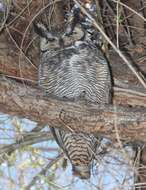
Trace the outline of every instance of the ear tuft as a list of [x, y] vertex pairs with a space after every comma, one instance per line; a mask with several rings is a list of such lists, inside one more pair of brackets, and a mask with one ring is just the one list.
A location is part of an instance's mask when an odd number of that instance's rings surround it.
[[45, 38], [50, 41], [53, 41], [57, 39], [55, 36], [53, 36], [51, 32], [50, 33], [46, 26], [42, 23], [35, 23], [34, 21], [33, 26], [34, 24], [34, 30], [37, 34], [43, 38]]
[[45, 35], [47, 31], [47, 28], [45, 27], [46, 26], [40, 23], [36, 23], [34, 22], [33, 24], [34, 30], [36, 33], [42, 37], [46, 37], [46, 35]]

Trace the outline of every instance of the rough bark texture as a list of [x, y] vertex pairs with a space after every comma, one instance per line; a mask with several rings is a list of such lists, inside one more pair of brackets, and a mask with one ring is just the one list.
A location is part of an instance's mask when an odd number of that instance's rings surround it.
[[132, 141], [137, 140], [146, 142], [146, 108], [134, 108], [122, 107], [114, 105], [101, 106], [84, 102], [72, 103], [74, 102], [68, 102], [67, 100], [61, 101], [51, 98], [44, 97], [40, 90], [29, 87], [11, 80], [7, 80], [0, 78], [0, 108], [1, 112], [19, 116], [24, 117], [42, 124], [47, 124], [63, 128], [67, 130], [79, 131], [83, 131], [87, 133], [99, 133], [108, 137], [114, 140], [118, 137], [119, 139], [128, 141]]

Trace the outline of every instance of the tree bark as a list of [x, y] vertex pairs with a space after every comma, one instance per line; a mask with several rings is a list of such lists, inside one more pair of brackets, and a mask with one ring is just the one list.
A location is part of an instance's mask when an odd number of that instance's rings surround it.
[[11, 80], [5, 79], [1, 77], [0, 80], [0, 111], [7, 114], [20, 116], [42, 124], [48, 124], [62, 129], [80, 132], [91, 133], [98, 133], [114, 140], [118, 138], [125, 141], [132, 141], [136, 140], [146, 142], [146, 108], [131, 108], [113, 105], [102, 105], [90, 104], [86, 102], [69, 102], [66, 100], [57, 100], [52, 98], [44, 97], [43, 93], [38, 89], [33, 88]]

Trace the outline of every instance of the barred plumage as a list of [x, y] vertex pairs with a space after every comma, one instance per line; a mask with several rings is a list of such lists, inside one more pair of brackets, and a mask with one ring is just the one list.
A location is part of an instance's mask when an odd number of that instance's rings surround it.
[[66, 132], [62, 130], [57, 130], [53, 128], [52, 129], [53, 134], [57, 137], [55, 137], [57, 141], [57, 142], [61, 147], [71, 162], [72, 166], [72, 170], [74, 175], [78, 176], [83, 179], [88, 179], [90, 176], [90, 170], [91, 162], [93, 159], [94, 155], [96, 151], [97, 143], [97, 139], [92, 135], [85, 134], [81, 133], [78, 133]]
[[83, 41], [79, 44], [69, 47], [60, 50], [55, 50], [55, 55], [51, 55], [47, 52], [43, 53], [41, 61], [40, 70], [40, 76], [39, 78], [40, 86], [42, 86], [48, 95], [52, 95], [59, 97], [75, 98], [79, 97], [85, 91], [85, 99], [94, 102], [101, 103], [99, 102], [105, 103], [109, 103], [110, 78], [108, 65], [100, 51], [92, 44]]
[[[83, 98], [86, 100], [97, 103], [110, 103], [110, 96], [111, 84], [109, 67], [107, 62], [102, 53], [91, 40], [80, 40], [83, 36], [83, 32], [81, 31], [80, 35], [74, 39], [74, 44], [72, 40], [70, 45], [69, 42], [70, 36], [64, 36], [63, 40], [66, 45], [62, 47], [60, 45], [60, 39], [56, 37], [52, 40], [46, 39], [44, 36], [41, 41], [45, 45], [41, 44], [42, 50], [41, 57], [41, 61], [39, 71], [39, 84], [44, 90], [48, 96], [55, 96], [59, 98], [65, 97], [69, 99], [74, 99]], [[88, 179], [90, 176], [90, 166], [95, 154], [96, 154], [97, 140], [94, 135], [90, 135], [82, 133], [66, 132], [66, 131], [57, 129], [52, 127], [51, 130], [57, 142], [64, 151], [68, 157], [72, 164], [73, 173], [83, 179]], [[74, 33], [71, 36], [73, 37]]]

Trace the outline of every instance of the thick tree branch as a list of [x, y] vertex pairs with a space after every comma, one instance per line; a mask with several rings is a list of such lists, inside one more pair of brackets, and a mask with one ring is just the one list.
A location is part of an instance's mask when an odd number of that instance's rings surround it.
[[[0, 111], [12, 115], [16, 115], [22, 117], [24, 117], [42, 124], [48, 124], [54, 126], [63, 128], [67, 130], [78, 131], [89, 133], [99, 133], [113, 139], [113, 140], [117, 138], [117, 132], [120, 139], [128, 141], [138, 140], [142, 140], [146, 142], [146, 108], [127, 108], [114, 105], [104, 106], [82, 102], [77, 102], [77, 103], [65, 101], [57, 100], [52, 98], [44, 97], [41, 90], [32, 88], [28, 86], [25, 86], [20, 83], [0, 77]], [[144, 101], [146, 101], [144, 97]]]

